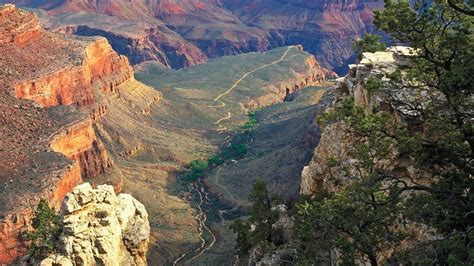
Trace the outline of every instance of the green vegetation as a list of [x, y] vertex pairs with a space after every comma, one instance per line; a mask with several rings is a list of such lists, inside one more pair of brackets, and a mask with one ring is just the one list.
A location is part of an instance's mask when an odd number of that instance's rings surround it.
[[[474, 85], [474, 17], [468, 13], [452, 8], [453, 2], [439, 1], [428, 4], [419, 2], [412, 7], [408, 1], [387, 1], [384, 11], [376, 11], [375, 26], [391, 35], [396, 41], [408, 44], [418, 52], [412, 57], [413, 65], [402, 73], [398, 71], [390, 76], [389, 88], [397, 90], [402, 88], [435, 96], [425, 100], [424, 107], [412, 106], [412, 111], [418, 114], [412, 121], [401, 124], [388, 112], [377, 110], [365, 110], [354, 105], [354, 100], [350, 98], [339, 104], [332, 112], [318, 118], [323, 126], [335, 123], [338, 127], [352, 138], [353, 145], [349, 150], [350, 166], [336, 158], [329, 159], [328, 165], [337, 176], [344, 176], [348, 181], [336, 194], [322, 194], [297, 205], [298, 212], [295, 216], [297, 241], [299, 253], [298, 259], [301, 264], [312, 264], [324, 259], [333, 248], [339, 250], [343, 264], [352, 265], [361, 259], [372, 265], [383, 263], [398, 265], [474, 265], [474, 118], [472, 114]], [[412, 229], [421, 224], [433, 228], [438, 234], [436, 242], [413, 234]], [[367, 35], [365, 39], [357, 44], [358, 53], [381, 47], [371, 44], [381, 39]], [[407, 168], [393, 170], [386, 166], [396, 159], [401, 159], [418, 171]], [[367, 90], [375, 92], [381, 88], [380, 80], [367, 81]], [[381, 256], [386, 249], [395, 251], [389, 258]], [[400, 99], [405, 106], [410, 106], [409, 99]]]
[[29, 241], [31, 241], [31, 246], [29, 250], [29, 255], [34, 262], [39, 262], [46, 258], [51, 254], [56, 252], [58, 248], [59, 238], [62, 232], [62, 229], [60, 225], [60, 216], [51, 208], [46, 200], [41, 199], [35, 211], [35, 214], [32, 223], [33, 230], [25, 233], [24, 238]]
[[257, 118], [256, 120], [255, 112], [249, 112], [247, 115], [249, 119], [241, 128], [241, 129], [248, 130], [252, 129], [257, 123]]
[[232, 231], [237, 234], [237, 244], [236, 248], [240, 254], [247, 254], [251, 247], [257, 246], [267, 252], [271, 251], [275, 246], [275, 237], [276, 233], [272, 226], [278, 219], [279, 215], [278, 211], [273, 208], [274, 207], [281, 203], [280, 197], [270, 194], [264, 181], [257, 181], [249, 195], [249, 200], [252, 204], [249, 213], [250, 217], [247, 221], [243, 221], [240, 219], [235, 220], [231, 226]]
[[256, 117], [254, 112], [249, 112], [247, 116], [248, 116], [248, 120], [241, 128], [242, 131], [233, 138], [232, 142], [231, 142], [220, 149], [219, 153], [215, 155], [209, 157], [207, 161], [198, 160], [194, 160], [189, 163], [184, 172], [181, 176], [181, 179], [186, 182], [192, 182], [205, 177], [205, 172], [210, 170], [225, 163], [226, 160], [236, 159], [240, 159], [244, 157], [248, 152], [247, 143], [251, 140], [252, 136], [251, 130], [257, 123]]
[[204, 172], [208, 169], [209, 165], [208, 162], [199, 160], [194, 160], [189, 163], [189, 164], [186, 171], [185, 172], [182, 176], [182, 179], [187, 182], [190, 182], [195, 181], [204, 177]]
[[366, 33], [362, 39], [358, 40], [353, 43], [353, 48], [355, 52], [358, 59], [361, 60], [362, 58], [362, 53], [366, 52], [370, 52], [385, 51], [387, 47], [386, 46], [385, 44], [381, 42], [381, 36], [374, 34], [370, 34]]
[[382, 88], [382, 84], [383, 85], [381, 80], [377, 78], [370, 78], [367, 82], [365, 86], [365, 87], [369, 93], [377, 93]]

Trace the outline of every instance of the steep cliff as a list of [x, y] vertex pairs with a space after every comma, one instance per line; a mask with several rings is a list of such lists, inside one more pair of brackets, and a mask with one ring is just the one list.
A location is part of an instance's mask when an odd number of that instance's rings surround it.
[[[101, 36], [106, 38], [117, 53], [127, 56], [131, 64], [137, 64], [148, 61], [156, 61], [168, 67], [177, 68], [182, 68], [196, 64], [203, 63], [207, 60], [207, 56], [197, 47], [162, 25], [155, 25], [151, 23], [141, 23], [132, 26], [135, 30], [130, 33], [129, 22], [116, 18], [112, 18], [104, 16], [97, 16], [98, 22], [92, 23], [85, 21], [77, 22], [77, 14], [60, 16], [60, 21], [55, 17], [45, 18], [45, 24], [56, 31], [71, 34], [83, 36]], [[110, 21], [116, 22], [113, 27], [109, 26]]]
[[[73, 31], [80, 35], [99, 35], [108, 38], [116, 50], [127, 56], [133, 64], [153, 60], [178, 68], [204, 62], [207, 57], [212, 58], [228, 55], [258, 51], [263, 51], [282, 46], [301, 44], [308, 51], [317, 57], [323, 66], [330, 68], [339, 73], [345, 73], [347, 63], [354, 60], [351, 44], [354, 39], [374, 30], [372, 10], [383, 8], [383, 0], [351, 0], [347, 1], [331, 0], [313, 0], [309, 1], [295, 0], [286, 1], [272, 0], [245, 1], [223, 0], [172, 0], [134, 1], [132, 5], [127, 1], [116, 1], [112, 2], [103, 0], [87, 1], [69, 1], [59, 0], [52, 4], [47, 1], [14, 1], [20, 5], [45, 9], [51, 17], [44, 19], [58, 28], [62, 26], [73, 26]], [[134, 33], [126, 32], [129, 27], [140, 28]], [[139, 38], [131, 37], [137, 32], [141, 32]], [[0, 2], [14, 2], [11, 0], [0, 0]], [[81, 11], [87, 13], [77, 14]]]
[[375, 0], [336, 1], [332, 0], [322, 1], [302, 1], [298, 0], [282, 1], [269, 0], [249, 1], [241, 1], [223, 0], [223, 5], [234, 13], [242, 22], [268, 31], [272, 37], [272, 43], [282, 43], [286, 45], [302, 44], [307, 51], [315, 55], [323, 66], [329, 67], [339, 73], [344, 73], [346, 65], [354, 59], [351, 45], [354, 40], [366, 32], [373, 32], [372, 17], [372, 9], [383, 8], [383, 1]]
[[[117, 86], [131, 79], [132, 75], [132, 70], [125, 57], [117, 55], [112, 49], [105, 39], [97, 39], [93, 41], [80, 40], [74, 44], [78, 44], [78, 54], [74, 55], [68, 55], [68, 61], [62, 62], [55, 61], [53, 66], [51, 61], [49, 67], [56, 68], [46, 72], [46, 71], [34, 77], [26, 77], [22, 80], [18, 81], [15, 86], [15, 97], [23, 99], [30, 99], [45, 107], [74, 104], [80, 106], [86, 106], [95, 103], [95, 97], [93, 89], [96, 86], [105, 92], [113, 92]], [[50, 42], [63, 37], [44, 32], [45, 36], [38, 45], [54, 47]], [[29, 55], [33, 58], [39, 46], [35, 45], [17, 51], [26, 59]], [[18, 58], [16, 53], [6, 58], [14, 60]], [[7, 62], [8, 66], [13, 66], [11, 62]], [[63, 48], [67, 49], [67, 45]]]
[[73, 265], [147, 265], [146, 257], [150, 232], [148, 214], [144, 206], [129, 194], [122, 194], [116, 195], [112, 186], [101, 185], [94, 190], [88, 182], [74, 188], [64, 199], [61, 210], [61, 221], [63, 225], [63, 232], [60, 238], [60, 254], [54, 254], [43, 261], [41, 265]]
[[[400, 123], [409, 123], [416, 115], [405, 106], [399, 106], [396, 98], [402, 98], [406, 101], [421, 102], [423, 97], [406, 90], [391, 91], [388, 86], [380, 92], [375, 95], [369, 91], [367, 84], [374, 79], [387, 83], [386, 76], [398, 69], [401, 70], [410, 65], [409, 56], [413, 55], [413, 51], [405, 47], [393, 47], [384, 52], [364, 53], [360, 63], [351, 65], [348, 75], [338, 80], [337, 91], [339, 100], [353, 96], [356, 105], [368, 110], [379, 109], [387, 111]], [[343, 165], [350, 166], [353, 159], [349, 153], [350, 149], [355, 143], [348, 133], [341, 130], [342, 122], [338, 122], [327, 126], [323, 129], [320, 142], [316, 148], [312, 160], [309, 165], [304, 168], [302, 172], [301, 193], [312, 195], [324, 189], [333, 192], [340, 190], [342, 185], [351, 183], [344, 176], [342, 171], [328, 166], [328, 162], [333, 158], [337, 158], [343, 161]], [[381, 162], [388, 171], [413, 173], [414, 169], [410, 168], [406, 161], [395, 156], [389, 163]]]
[[96, 137], [93, 124], [106, 112], [107, 107], [100, 103], [111, 92], [116, 92], [118, 86], [133, 80], [133, 71], [125, 57], [117, 55], [104, 38], [82, 38], [53, 33], [41, 29], [36, 15], [17, 9], [11, 5], [0, 7], [0, 134], [2, 138], [0, 145], [1, 214], [0, 225], [0, 263], [8, 263], [25, 253], [27, 245], [21, 238], [21, 232], [28, 229], [32, 210], [41, 198], [48, 199], [53, 206], [58, 207], [64, 196], [85, 179], [94, 178], [111, 170], [113, 165], [102, 142]]

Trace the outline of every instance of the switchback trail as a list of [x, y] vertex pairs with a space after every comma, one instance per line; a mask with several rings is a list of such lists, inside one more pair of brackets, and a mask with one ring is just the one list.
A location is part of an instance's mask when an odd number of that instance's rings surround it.
[[[207, 193], [204, 188], [197, 183], [199, 182], [195, 182], [188, 186], [189, 189], [188, 193], [193, 193], [194, 191], [199, 198], [197, 206], [198, 213], [195, 218], [198, 223], [198, 229], [200, 241], [201, 242], [200, 246], [181, 255], [173, 262], [173, 266], [179, 263], [189, 262], [201, 256], [213, 247], [217, 240], [215, 235], [206, 224], [207, 220], [207, 215], [203, 207], [204, 201], [207, 200]], [[250, 75], [260, 70], [282, 62], [294, 46], [289, 46], [279, 59], [267, 64], [263, 65], [245, 73], [227, 90], [216, 97], [213, 100], [215, 104], [207, 107], [214, 108], [223, 108], [227, 105], [221, 99], [230, 93], [246, 78]], [[221, 221], [221, 225], [226, 224], [223, 215], [225, 213], [231, 212], [242, 206], [248, 206], [248, 203], [237, 199], [231, 194], [227, 188], [219, 183], [219, 174], [222, 167], [218, 169], [214, 180], [216, 185], [222, 189], [235, 205], [234, 209], [222, 210], [217, 210]], [[232, 113], [227, 111], [227, 115], [217, 120], [214, 124], [218, 126], [217, 131], [221, 132], [229, 130], [226, 126], [222, 125], [222, 122], [232, 118]], [[210, 243], [204, 236], [205, 232], [211, 237]], [[196, 254], [188, 259], [185, 258], [193, 254]], [[205, 193], [205, 198], [203, 195]]]
[[[228, 90], [223, 93], [222, 93], [212, 100], [219, 105], [215, 105], [209, 106], [207, 107], [218, 108], [222, 108], [226, 106], [225, 102], [222, 101], [221, 98], [227, 95], [231, 92], [246, 78], [250, 75], [260, 70], [271, 66], [279, 63], [283, 61], [289, 52], [294, 46], [289, 46], [282, 56], [279, 59], [268, 64], [263, 65], [252, 70], [247, 72], [234, 83]], [[222, 125], [221, 122], [230, 119], [232, 115], [231, 112], [228, 112], [228, 115], [216, 121], [215, 123], [218, 127], [217, 131], [223, 131], [227, 130], [227, 127]]]

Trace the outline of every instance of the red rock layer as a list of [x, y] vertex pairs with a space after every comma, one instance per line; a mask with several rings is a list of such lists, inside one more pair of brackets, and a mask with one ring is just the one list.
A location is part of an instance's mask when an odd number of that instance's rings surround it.
[[[39, 26], [36, 16], [10, 6], [0, 7], [0, 135], [0, 187], [0, 254], [0, 265], [9, 263], [25, 253], [28, 245], [21, 239], [21, 232], [28, 229], [32, 213], [38, 202], [42, 198], [48, 199], [54, 207], [59, 207], [63, 197], [86, 178], [93, 178], [108, 171], [113, 166], [104, 146], [97, 138], [93, 126], [107, 110], [106, 106], [96, 102], [95, 90], [106, 92], [115, 92], [119, 86], [133, 79], [133, 71], [126, 58], [115, 53], [105, 38], [78, 38], [44, 31]], [[79, 110], [67, 105], [90, 106]], [[66, 105], [62, 108], [46, 108], [58, 105]]]
[[51, 144], [51, 148], [56, 152], [60, 153], [66, 156], [66, 157], [79, 163], [81, 171], [81, 175], [83, 179], [92, 178], [105, 173], [112, 165], [104, 146], [96, 137], [91, 120], [86, 120], [73, 125], [67, 128], [54, 137]]
[[26, 13], [22, 16], [17, 16], [15, 10], [15, 6], [11, 5], [7, 5], [0, 10], [0, 45], [12, 43], [16, 45], [21, 45], [30, 40], [37, 39], [40, 34], [41, 30], [37, 17], [32, 14]]
[[[0, 222], [0, 264], [2, 265], [7, 264], [24, 255], [28, 249], [28, 242], [23, 239], [22, 234], [31, 228], [30, 223], [34, 211], [34, 207], [21, 207], [12, 212], [6, 213], [4, 217]], [[40, 199], [45, 199], [49, 200], [50, 204], [56, 208], [59, 208], [62, 200], [66, 194], [70, 192], [76, 186], [82, 183], [81, 173], [81, 169], [78, 163], [74, 163], [66, 168], [64, 171], [56, 176], [57, 183], [50, 183], [45, 190], [38, 194], [27, 200], [37, 203]], [[50, 180], [54, 175], [49, 177]]]
[[15, 85], [15, 96], [22, 99], [29, 99], [34, 101], [45, 107], [74, 104], [80, 106], [86, 106], [95, 103], [95, 96], [93, 90], [94, 82], [104, 91], [114, 91], [117, 86], [131, 79], [133, 74], [130, 66], [126, 57], [117, 55], [108, 43], [106, 39], [101, 38], [86, 47], [84, 57], [78, 66], [66, 66], [48, 75], [33, 80], [29, 80]]

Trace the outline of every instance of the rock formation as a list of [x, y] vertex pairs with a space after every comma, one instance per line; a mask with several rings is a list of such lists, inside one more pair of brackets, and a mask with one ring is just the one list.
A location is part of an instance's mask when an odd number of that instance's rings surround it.
[[[105, 38], [90, 38], [70, 36], [46, 31], [41, 28], [37, 17], [12, 5], [0, 6], [0, 137], [0, 205], [0, 264], [10, 262], [25, 253], [27, 245], [20, 237], [22, 231], [28, 228], [32, 211], [42, 197], [46, 199], [55, 207], [59, 207], [64, 196], [85, 179], [92, 180], [100, 175], [111, 172], [114, 166], [102, 142], [97, 138], [94, 127], [107, 110], [107, 106], [102, 103], [107, 97], [118, 95], [118, 87], [133, 80], [133, 72], [126, 57], [120, 56], [112, 50]], [[115, 177], [107, 179], [112, 183], [120, 181], [120, 172]]]
[[[136, 1], [132, 3], [122, 0], [112, 2], [103, 0], [87, 1], [83, 0], [73, 1], [58, 0], [53, 5], [49, 2], [25, 0], [20, 1], [0, 0], [0, 2], [14, 2], [20, 5], [47, 10], [48, 16], [43, 17], [46, 24], [51, 28], [86, 36], [97, 35], [106, 37], [115, 49], [120, 53], [127, 56], [133, 64], [153, 60], [175, 68], [184, 67], [204, 62], [209, 58], [255, 51], [263, 51], [282, 46], [301, 44], [311, 53], [317, 56], [323, 66], [330, 67], [337, 72], [343, 73], [348, 62], [354, 59], [351, 45], [354, 39], [374, 30], [372, 10], [383, 8], [383, 0], [358, 0], [344, 1], [328, 0], [324, 1], [316, 0], [305, 1], [299, 0], [282, 1], [272, 0], [243, 1], [225, 0], [170, 0]], [[87, 12], [82, 14], [76, 14], [80, 11]]]
[[112, 186], [100, 185], [94, 190], [88, 182], [74, 188], [72, 192], [66, 195], [61, 208], [61, 219], [63, 226], [63, 232], [60, 238], [60, 254], [54, 254], [40, 264], [45, 265], [77, 265], [147, 265], [146, 256], [148, 249], [148, 241], [150, 234], [150, 229], [147, 212], [144, 206], [129, 194], [122, 194], [116, 195]]
[[[354, 97], [355, 105], [370, 110], [377, 108], [388, 111], [395, 119], [401, 123], [410, 123], [410, 120], [415, 118], [416, 114], [402, 106], [397, 105], [396, 97], [403, 97], [405, 101], [412, 98], [414, 102], [424, 102], [419, 98], [423, 95], [413, 95], [413, 92], [402, 90], [390, 90], [385, 84], [381, 92], [374, 96], [367, 89], [367, 82], [374, 78], [383, 82], [386, 81], [385, 77], [397, 70], [409, 66], [410, 62], [408, 57], [413, 55], [414, 51], [406, 47], [391, 47], [387, 51], [372, 53], [364, 53], [360, 63], [350, 65], [350, 70], [347, 76], [338, 80], [337, 89], [339, 100], [349, 97]], [[341, 121], [327, 126], [323, 129], [319, 145], [316, 147], [313, 158], [309, 165], [304, 168], [302, 173], [301, 194], [314, 194], [323, 189], [334, 192], [339, 190], [340, 186], [335, 183], [344, 184], [350, 183], [335, 169], [332, 169], [326, 164], [330, 158], [340, 158], [346, 165], [350, 166], [352, 158], [348, 154], [351, 146], [354, 145], [349, 135], [340, 130]], [[393, 171], [399, 171], [410, 172], [415, 170], [407, 168], [406, 162], [393, 157], [393, 161], [387, 164], [387, 168], [393, 169]]]
[[[300, 68], [293, 70], [298, 76], [288, 80], [284, 80], [276, 84], [269, 86], [268, 91], [265, 95], [250, 99], [250, 101], [243, 104], [248, 110], [253, 110], [273, 104], [284, 101], [287, 96], [306, 87], [319, 85], [327, 79], [337, 77], [337, 74], [321, 66], [313, 55], [309, 55]], [[304, 53], [303, 47], [300, 44], [294, 47]]]

